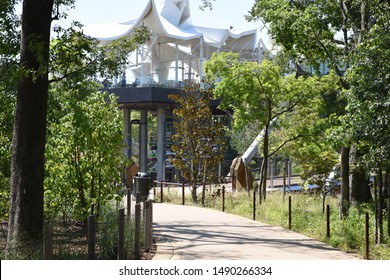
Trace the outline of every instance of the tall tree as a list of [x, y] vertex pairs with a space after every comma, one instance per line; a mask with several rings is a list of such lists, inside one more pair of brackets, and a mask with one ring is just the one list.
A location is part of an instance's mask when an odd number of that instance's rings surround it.
[[12, 254], [14, 250], [28, 254], [32, 254], [42, 239], [43, 219], [43, 191], [44, 169], [44, 156], [46, 132], [46, 123], [48, 92], [48, 72], [49, 52], [50, 30], [52, 19], [54, 0], [23, 0], [20, 52], [20, 66], [19, 83], [17, 93], [16, 114], [13, 134], [11, 164], [11, 203], [9, 215], [9, 229], [7, 243], [7, 250]]
[[367, 151], [365, 160], [370, 168], [388, 168], [390, 155], [390, 142], [389, 138], [390, 130], [390, 121], [389, 123], [390, 109], [389, 105], [390, 99], [390, 66], [388, 62], [390, 58], [390, 3], [380, 5], [380, 9], [377, 13], [375, 26], [366, 34], [365, 42], [358, 47], [351, 55], [351, 65], [347, 72], [348, 81], [351, 86], [347, 96], [349, 103], [349, 108], [348, 113], [351, 120], [354, 136], [361, 147]]
[[[200, 88], [199, 84], [195, 84], [187, 87], [184, 92], [178, 95], [172, 95], [169, 97], [177, 102], [177, 108], [174, 109], [174, 127], [176, 131], [172, 138], [172, 149], [175, 154], [173, 161], [174, 166], [180, 170], [184, 179], [190, 184], [192, 198], [195, 203], [198, 203], [197, 189], [202, 182], [204, 187], [207, 179], [212, 177], [212, 172], [223, 158], [224, 148], [224, 131], [223, 124], [212, 121], [212, 112], [210, 106], [211, 92]], [[206, 190], [203, 186], [203, 194]], [[204, 198], [202, 202], [204, 205]]]
[[360, 149], [366, 152], [360, 164], [377, 174], [374, 188], [378, 187], [378, 198], [375, 199], [377, 210], [377, 215], [379, 230], [379, 237], [378, 242], [383, 242], [383, 218], [384, 194], [389, 196], [388, 184], [386, 184], [388, 174], [390, 170], [390, 123], [389, 119], [390, 113], [390, 74], [390, 67], [388, 62], [390, 59], [390, 4], [389, 3], [380, 6], [376, 12], [375, 25], [367, 34], [365, 41], [352, 53], [351, 66], [347, 73], [349, 82], [351, 87], [348, 93], [349, 108], [348, 113], [350, 117], [353, 135]]
[[[28, 257], [36, 248], [41, 246], [43, 225], [44, 220], [43, 209], [44, 156], [46, 139], [46, 123], [48, 108], [48, 91], [49, 83], [76, 76], [82, 72], [89, 77], [95, 76], [96, 72], [104, 77], [108, 69], [120, 69], [120, 64], [125, 61], [129, 49], [134, 48], [134, 40], [121, 40], [105, 47], [106, 56], [102, 57], [103, 52], [101, 48], [95, 48], [98, 41], [88, 38], [80, 32], [65, 32], [61, 39], [66, 41], [67, 45], [55, 44], [51, 47], [55, 50], [50, 54], [50, 32], [52, 20], [59, 18], [58, 8], [53, 16], [53, 6], [74, 4], [74, 0], [23, 0], [22, 19], [17, 99], [12, 145], [11, 166], [11, 204], [9, 214], [9, 229], [7, 243], [7, 249], [10, 255], [16, 252]], [[141, 32], [135, 41], [140, 42], [149, 38], [145, 28], [143, 28], [145, 32]], [[84, 59], [81, 64], [76, 55], [80, 56]], [[53, 61], [57, 63], [57, 68], [53, 67]], [[52, 78], [49, 82], [49, 69]]]
[[264, 133], [262, 146], [263, 160], [261, 171], [260, 195], [265, 199], [266, 195], [267, 163], [269, 156], [273, 154], [287, 143], [300, 136], [296, 134], [283, 139], [271, 153], [270, 148], [270, 137], [271, 129], [277, 129], [285, 115], [304, 104], [310, 100], [309, 96], [315, 93], [316, 78], [312, 78], [305, 80], [303, 77], [297, 78], [291, 75], [283, 77], [278, 67], [268, 60], [265, 60], [260, 64], [252, 62], [240, 62], [237, 54], [227, 53], [222, 53], [218, 55], [214, 54], [210, 60], [205, 64], [205, 69], [209, 82], [216, 82], [214, 93], [214, 97], [222, 99], [220, 107], [223, 109], [229, 108], [233, 110], [234, 125], [238, 128], [244, 127], [247, 123], [256, 123], [260, 126], [256, 129], [260, 131], [264, 128]]
[[104, 205], [118, 193], [121, 186], [121, 172], [125, 160], [121, 149], [123, 145], [122, 118], [118, 105], [115, 101], [115, 97], [99, 91], [99, 85], [89, 81], [83, 81], [73, 88], [65, 91], [63, 83], [59, 83], [50, 90], [50, 99], [56, 99], [61, 110], [54, 116], [50, 116], [48, 126], [48, 136], [46, 152], [45, 198], [45, 220], [57, 219], [60, 215], [64, 220], [75, 219], [82, 221], [86, 219], [90, 210], [95, 214], [99, 215], [101, 206]]
[[9, 200], [10, 160], [11, 162], [10, 150], [12, 139], [12, 133], [15, 110], [17, 79], [19, 44], [19, 34], [17, 30], [19, 26], [19, 18], [15, 15], [14, 1], [9, 0], [0, 2], [0, 217], [5, 220], [8, 220]]
[[[319, 0], [307, 1], [273, 0], [259, 0], [254, 4], [248, 19], [260, 19], [269, 26], [269, 30], [276, 43], [284, 48], [289, 54], [299, 72], [304, 73], [303, 60], [319, 71], [321, 63], [325, 63], [337, 73], [340, 83], [340, 91], [349, 89], [350, 85], [344, 74], [344, 70], [349, 67], [351, 51], [363, 42], [366, 34], [373, 27], [375, 15], [374, 11], [376, 7], [383, 5], [384, 1], [377, 0], [357, 1], [340, 0], [324, 1]], [[348, 162], [350, 146], [353, 141], [348, 137], [349, 131], [344, 134], [344, 142], [341, 150], [343, 181], [342, 179], [343, 190], [349, 190], [347, 177], [350, 171]], [[358, 193], [368, 191], [368, 183], [359, 188], [356, 184], [352, 184], [352, 188]], [[364, 170], [355, 169], [352, 177], [364, 176]], [[341, 206], [348, 204], [347, 192], [343, 192]], [[345, 108], [341, 108], [337, 115], [345, 115]], [[347, 207], [342, 207], [342, 212], [347, 215]], [[351, 182], [363, 182], [357, 179]]]

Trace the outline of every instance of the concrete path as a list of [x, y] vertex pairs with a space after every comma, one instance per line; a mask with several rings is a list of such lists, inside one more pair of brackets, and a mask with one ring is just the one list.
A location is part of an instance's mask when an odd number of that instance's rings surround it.
[[361, 259], [357, 255], [343, 252], [318, 241], [282, 228], [265, 224], [248, 219], [214, 210], [197, 207], [154, 203], [154, 235], [157, 240], [157, 253], [154, 259], [159, 260], [224, 260], [256, 260], [260, 259], [275, 260], [283, 260], [348, 259]]

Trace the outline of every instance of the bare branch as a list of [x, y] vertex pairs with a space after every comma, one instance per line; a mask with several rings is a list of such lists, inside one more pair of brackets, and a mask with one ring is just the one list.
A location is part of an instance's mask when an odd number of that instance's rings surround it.
[[275, 154], [282, 148], [287, 144], [290, 142], [294, 141], [299, 138], [303, 136], [301, 135], [298, 135], [294, 136], [294, 137], [284, 141], [280, 146], [273, 151], [274, 152], [269, 153], [268, 158], [273, 156]]

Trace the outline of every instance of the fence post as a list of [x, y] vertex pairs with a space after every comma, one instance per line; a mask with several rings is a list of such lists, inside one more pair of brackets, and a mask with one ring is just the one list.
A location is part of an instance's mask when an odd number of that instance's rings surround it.
[[222, 186], [222, 211], [225, 212], [225, 186]]
[[365, 257], [368, 261], [369, 259], [369, 214], [370, 213], [366, 212], [365, 217]]
[[160, 185], [160, 203], [163, 203], [163, 183], [161, 180]]
[[125, 210], [124, 208], [118, 210], [118, 244], [117, 259], [119, 260], [123, 260], [124, 258], [124, 241], [125, 237], [124, 230]]
[[326, 209], [327, 225], [327, 238], [330, 238], [330, 205], [328, 204]]
[[144, 237], [145, 251], [149, 251], [151, 247], [152, 240], [151, 235], [151, 229], [152, 225], [151, 220], [151, 207], [152, 203], [149, 199], [148, 201], [146, 201], [144, 205], [145, 209], [144, 208], [145, 213], [144, 222]]
[[43, 254], [44, 252], [44, 259], [47, 260], [52, 260], [53, 256], [53, 228], [51, 225], [47, 224], [44, 227], [44, 241], [43, 245], [44, 249]]
[[182, 186], [182, 205], [185, 205], [185, 186], [184, 181], [183, 179]]
[[141, 196], [140, 192], [137, 192], [136, 195], [136, 204], [139, 204], [141, 201]]
[[134, 245], [134, 256], [135, 260], [139, 260], [140, 259], [141, 243], [140, 245], [141, 239], [140, 241], [141, 227], [141, 206], [138, 202], [135, 206], [135, 226]]
[[96, 216], [94, 215], [89, 215], [88, 218], [88, 258], [89, 260], [93, 260], [96, 259], [95, 251], [96, 239]]
[[253, 194], [253, 220], [256, 220], [256, 192], [254, 189]]
[[151, 245], [153, 242], [153, 203], [151, 200], [150, 207], [150, 218], [149, 216], [150, 220], [150, 235]]
[[126, 190], [126, 194], [127, 198], [126, 196], [127, 206], [127, 210], [126, 214], [129, 220], [131, 217], [131, 189], [127, 188]]
[[288, 207], [288, 226], [289, 230], [291, 230], [292, 216], [291, 210], [292, 206], [291, 196], [289, 196]]

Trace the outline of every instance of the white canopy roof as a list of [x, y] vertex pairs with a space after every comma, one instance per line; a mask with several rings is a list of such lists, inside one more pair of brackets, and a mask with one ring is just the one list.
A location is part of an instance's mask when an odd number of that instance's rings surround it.
[[[216, 28], [204, 26], [196, 26], [192, 24], [190, 9], [190, 5], [188, 0], [149, 0], [139, 18], [120, 23], [91, 25], [84, 28], [84, 32], [89, 35], [99, 39], [102, 43], [120, 38], [125, 36], [129, 36], [134, 28], [143, 24], [151, 31], [151, 38], [141, 50], [137, 52], [140, 58], [137, 57], [133, 67], [145, 68], [142, 70], [133, 69], [136, 77], [150, 76], [157, 75], [159, 81], [166, 80], [168, 77], [169, 70], [174, 62], [179, 61], [175, 64], [176, 72], [181, 64], [180, 69], [187, 72], [182, 74], [182, 79], [185, 75], [190, 79], [194, 78], [190, 72], [195, 71], [201, 78], [202, 74], [202, 63], [210, 57], [214, 51], [227, 51], [239, 53], [243, 59], [250, 59], [257, 60], [259, 55], [258, 48], [260, 45], [257, 36], [257, 30], [252, 30], [241, 32], [237, 32], [232, 30]], [[145, 73], [146, 67], [151, 73]], [[176, 74], [176, 82], [180, 75]], [[144, 64], [150, 64], [147, 68]]]

